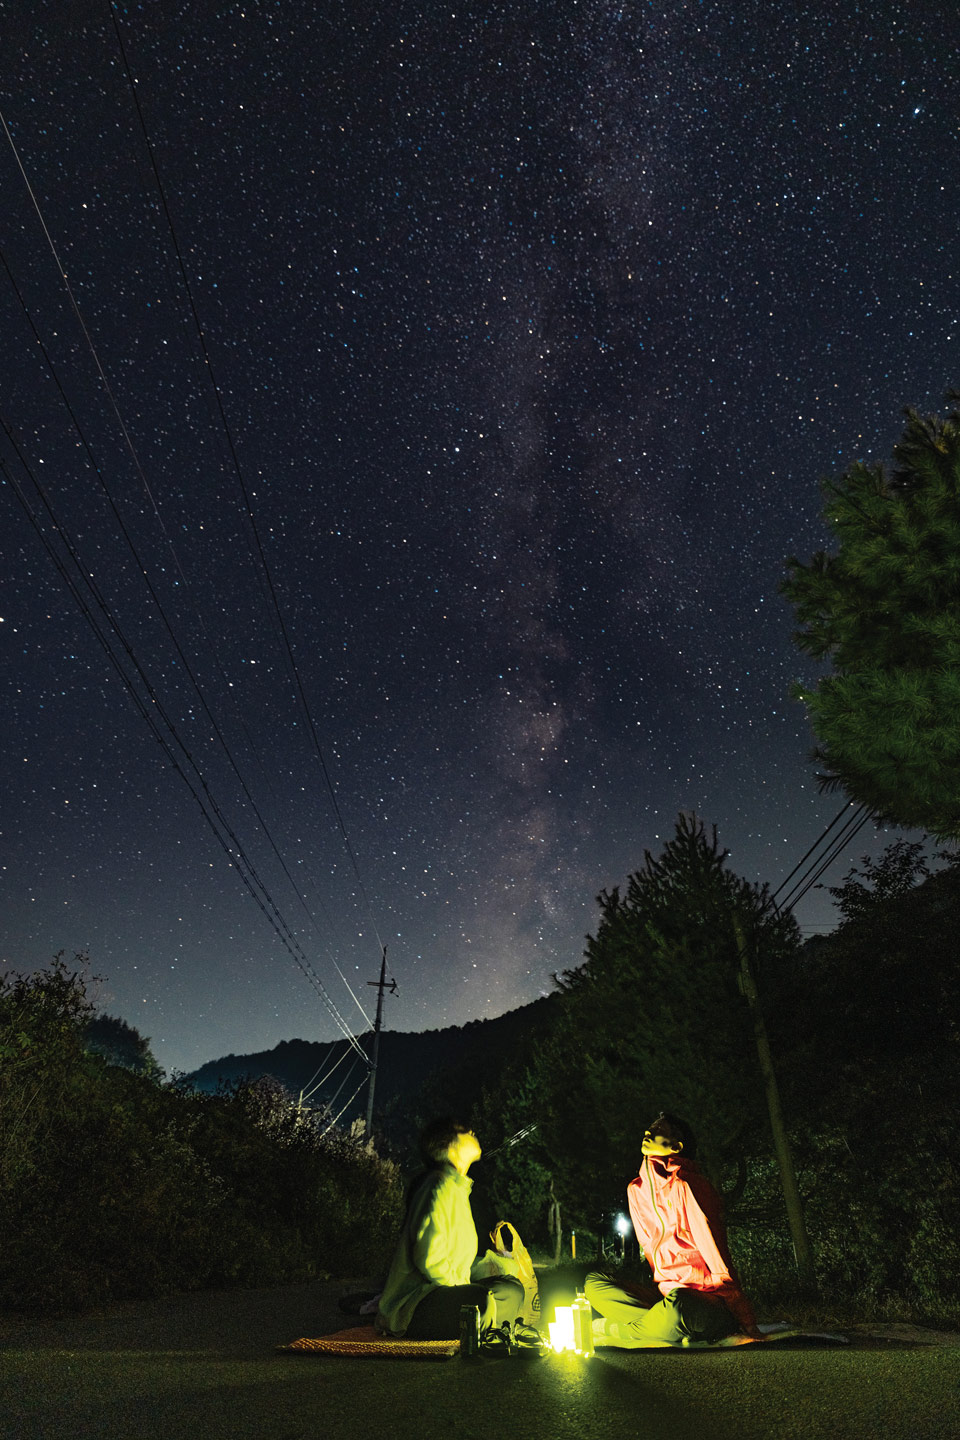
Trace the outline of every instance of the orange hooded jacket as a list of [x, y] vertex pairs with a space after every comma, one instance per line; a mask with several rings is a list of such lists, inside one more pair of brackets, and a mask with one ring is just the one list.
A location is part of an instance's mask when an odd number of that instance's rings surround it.
[[628, 1185], [628, 1202], [635, 1231], [660, 1291], [665, 1295], [678, 1287], [693, 1288], [708, 1297], [722, 1300], [743, 1329], [752, 1329], [756, 1323], [752, 1307], [740, 1287], [738, 1277], [730, 1258], [719, 1195], [694, 1161], [679, 1155], [644, 1157], [640, 1174]]

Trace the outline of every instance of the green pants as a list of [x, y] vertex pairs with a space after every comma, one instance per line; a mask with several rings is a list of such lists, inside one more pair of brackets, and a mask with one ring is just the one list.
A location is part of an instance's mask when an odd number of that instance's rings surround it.
[[715, 1342], [738, 1331], [738, 1324], [721, 1299], [711, 1298], [696, 1289], [679, 1287], [652, 1305], [650, 1292], [634, 1291], [597, 1271], [586, 1276], [584, 1291], [593, 1308], [604, 1318], [628, 1327], [639, 1338], [678, 1346], [687, 1340]]

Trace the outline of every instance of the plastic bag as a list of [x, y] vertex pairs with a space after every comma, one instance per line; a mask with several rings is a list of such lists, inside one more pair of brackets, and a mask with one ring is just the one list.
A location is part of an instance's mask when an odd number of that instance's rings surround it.
[[502, 1275], [520, 1279], [519, 1263], [510, 1255], [488, 1248], [474, 1263], [471, 1269], [471, 1281], [477, 1281], [489, 1279]]
[[514, 1263], [517, 1269], [500, 1272], [512, 1274], [522, 1282], [524, 1289], [524, 1301], [519, 1318], [529, 1325], [538, 1325], [540, 1318], [540, 1302], [537, 1277], [530, 1257], [515, 1227], [509, 1221], [500, 1220], [489, 1235], [494, 1253], [502, 1260]]

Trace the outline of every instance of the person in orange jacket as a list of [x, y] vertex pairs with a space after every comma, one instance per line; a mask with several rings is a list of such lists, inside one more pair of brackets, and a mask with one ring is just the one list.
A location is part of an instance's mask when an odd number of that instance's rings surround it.
[[595, 1322], [595, 1332], [614, 1345], [631, 1349], [653, 1344], [678, 1345], [694, 1342], [717, 1342], [739, 1331], [753, 1339], [762, 1340], [751, 1305], [742, 1290], [729, 1254], [720, 1196], [694, 1160], [683, 1153], [690, 1142], [689, 1128], [675, 1116], [660, 1114], [643, 1134], [641, 1171], [628, 1187], [628, 1202], [634, 1229], [660, 1293], [625, 1286], [596, 1271], [587, 1276], [584, 1292], [602, 1320]]

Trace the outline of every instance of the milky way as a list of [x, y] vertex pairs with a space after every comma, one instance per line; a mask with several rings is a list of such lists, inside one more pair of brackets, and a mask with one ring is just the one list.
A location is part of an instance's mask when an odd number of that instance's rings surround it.
[[[3, 961], [17, 968], [89, 948], [101, 1006], [140, 1027], [167, 1068], [337, 1030], [277, 930], [320, 979], [351, 1026], [365, 1023], [336, 965], [369, 1015], [382, 942], [400, 991], [386, 1003], [390, 1028], [419, 1029], [498, 1014], [549, 990], [551, 973], [578, 963], [599, 890], [622, 882], [687, 809], [716, 824], [738, 871], [777, 886], [839, 807], [817, 791], [805, 718], [788, 689], [809, 667], [790, 643], [791, 617], [777, 590], [786, 557], [823, 546], [818, 477], [890, 452], [904, 403], [934, 410], [959, 378], [952, 7], [781, 3], [479, 6], [154, 3], [112, 11], [108, 3], [6, 5], [2, 110], [40, 214], [6, 136], [0, 149], [3, 420]], [[118, 646], [144, 719], [75, 602], [23, 506], [68, 571], [72, 548], [125, 639]], [[257, 905], [148, 721], [154, 721], [255, 871]], [[169, 211], [228, 429], [224, 428], [164, 208]], [[833, 922], [822, 890], [797, 911], [808, 931]], [[117, 408], [107, 395], [57, 264], [64, 270]], [[889, 839], [865, 832], [844, 861]]]

